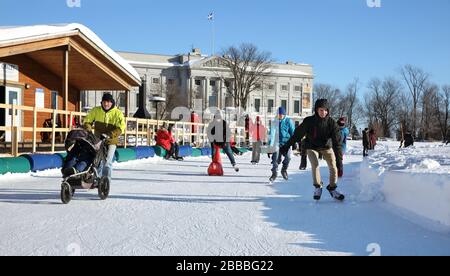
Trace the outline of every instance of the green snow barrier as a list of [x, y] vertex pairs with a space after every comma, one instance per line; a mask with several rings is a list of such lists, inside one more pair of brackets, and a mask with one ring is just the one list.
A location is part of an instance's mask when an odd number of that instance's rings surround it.
[[249, 149], [245, 148], [238, 148], [239, 152], [244, 153], [242, 154], [249, 152]]
[[160, 157], [165, 157], [167, 155], [167, 151], [163, 148], [159, 146], [154, 146], [155, 154]]
[[192, 150], [192, 155], [190, 156], [194, 157], [198, 157], [202, 156], [202, 153], [200, 149], [194, 148]]
[[67, 155], [67, 152], [60, 152], [62, 153], [57, 153], [55, 154], [61, 156], [61, 157], [64, 161]]
[[125, 162], [133, 160], [136, 160], [136, 153], [134, 149], [126, 148], [128, 149], [120, 148], [122, 149], [117, 149], [115, 153], [116, 161], [122, 163], [120, 162]]
[[30, 172], [31, 168], [30, 162], [29, 162], [27, 158], [23, 157], [18, 157], [16, 158], [0, 158], [0, 174], [11, 173], [26, 173]]

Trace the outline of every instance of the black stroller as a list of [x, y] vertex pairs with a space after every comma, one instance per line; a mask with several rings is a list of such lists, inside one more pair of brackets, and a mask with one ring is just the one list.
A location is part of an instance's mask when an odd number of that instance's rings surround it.
[[109, 178], [105, 177], [101, 177], [101, 172], [107, 156], [107, 150], [106, 139], [108, 138], [105, 134], [99, 139], [93, 134], [83, 129], [77, 129], [70, 131], [65, 142], [66, 151], [70, 152], [74, 147], [81, 148], [88, 151], [93, 154], [94, 157], [92, 162], [87, 167], [84, 171], [73, 174], [69, 176], [63, 176], [63, 180], [61, 186], [61, 199], [64, 204], [69, 204], [77, 189], [85, 189], [89, 190], [94, 189], [98, 189], [98, 195], [101, 200], [105, 200], [109, 196], [110, 188]]

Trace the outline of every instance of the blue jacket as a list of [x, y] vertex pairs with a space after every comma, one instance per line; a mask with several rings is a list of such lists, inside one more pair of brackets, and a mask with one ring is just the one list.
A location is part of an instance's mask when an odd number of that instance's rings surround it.
[[347, 141], [347, 137], [348, 137], [350, 133], [348, 129], [348, 128], [345, 127], [340, 129], [341, 141], [340, 139], [342, 146], [342, 151], [345, 152], [346, 152]]
[[[280, 121], [281, 120], [276, 119], [272, 121], [272, 123], [270, 133], [270, 143], [269, 141], [270, 146], [281, 146], [286, 144], [293, 135], [295, 131], [295, 127], [294, 123], [290, 118], [286, 117], [284, 119]], [[280, 144], [275, 144], [277, 142]], [[278, 134], [278, 139], [277, 137]]]

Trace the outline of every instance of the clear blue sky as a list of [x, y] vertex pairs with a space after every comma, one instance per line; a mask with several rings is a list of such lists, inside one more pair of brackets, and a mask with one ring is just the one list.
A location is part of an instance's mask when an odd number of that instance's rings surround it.
[[216, 49], [247, 42], [255, 43], [260, 49], [270, 51], [277, 62], [290, 60], [313, 64], [317, 82], [325, 82], [343, 88], [356, 76], [365, 84], [370, 78], [397, 74], [399, 67], [407, 63], [419, 66], [432, 74], [433, 81], [440, 85], [450, 83], [450, 0], [381, 0], [382, 8], [369, 8], [364, 0], [176, 0], [166, 1], [152, 0], [141, 1], [135, 0], [81, 0], [81, 8], [68, 8], [65, 0], [0, 0], [0, 26], [76, 22], [88, 26], [95, 32], [113, 49], [148, 53], [173, 54], [189, 52], [192, 44], [209, 54], [211, 50], [211, 26], [206, 17], [210, 11], [215, 11]]

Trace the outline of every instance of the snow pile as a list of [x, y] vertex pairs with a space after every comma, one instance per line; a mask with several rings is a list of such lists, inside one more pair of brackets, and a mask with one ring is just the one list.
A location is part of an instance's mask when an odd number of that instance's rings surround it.
[[[398, 142], [380, 142], [374, 151], [370, 151], [370, 156], [361, 163], [360, 172], [360, 194], [355, 198], [359, 201], [383, 201], [407, 211], [410, 219], [426, 228], [450, 230], [450, 147], [439, 143], [416, 143], [414, 147], [398, 149]], [[356, 141], [351, 141], [349, 149], [350, 154], [359, 154], [361, 150]]]

